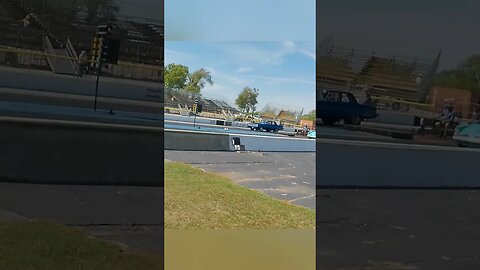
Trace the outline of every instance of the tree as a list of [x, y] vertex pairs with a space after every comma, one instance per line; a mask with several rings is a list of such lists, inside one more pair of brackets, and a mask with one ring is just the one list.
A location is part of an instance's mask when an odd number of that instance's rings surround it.
[[456, 69], [443, 71], [436, 76], [434, 81], [436, 85], [441, 86], [457, 88], [466, 89], [477, 91], [480, 91], [480, 55], [472, 55], [460, 63]]
[[185, 90], [194, 97], [200, 95], [201, 91], [206, 85], [207, 83], [211, 85], [213, 85], [213, 81], [210, 72], [202, 68], [188, 75], [188, 81]]
[[313, 110], [311, 111], [307, 114], [301, 116], [301, 119], [304, 120], [308, 120], [315, 121], [316, 119], [316, 110]]
[[180, 90], [185, 88], [186, 86], [189, 75], [189, 71], [188, 67], [183, 65], [172, 63], [166, 66], [164, 73], [164, 79], [165, 87], [168, 88], [175, 90]]
[[246, 114], [252, 113], [256, 110], [256, 106], [258, 102], [257, 98], [259, 94], [259, 90], [255, 88], [245, 87], [240, 93], [235, 101], [235, 104]]

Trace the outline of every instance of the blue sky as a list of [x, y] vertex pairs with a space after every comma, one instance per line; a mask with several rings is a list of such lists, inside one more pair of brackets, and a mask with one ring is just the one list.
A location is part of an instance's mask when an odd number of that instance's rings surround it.
[[181, 41], [165, 41], [165, 64], [174, 63], [186, 65], [192, 71], [202, 68], [210, 70], [215, 85], [204, 88], [202, 93], [206, 96], [217, 98], [223, 98], [232, 103], [243, 88], [247, 86], [260, 89], [259, 102], [257, 109], [262, 109], [266, 104], [270, 103], [284, 106], [288, 109], [302, 109], [306, 112], [314, 109], [315, 103], [315, 54], [314, 43], [285, 41], [281, 42], [248, 42], [244, 41], [228, 42], [203, 42]]
[[276, 41], [291, 40], [315, 42], [315, 0], [234, 0], [165, 0], [165, 40], [196, 40], [219, 41], [249, 40], [264, 41]]

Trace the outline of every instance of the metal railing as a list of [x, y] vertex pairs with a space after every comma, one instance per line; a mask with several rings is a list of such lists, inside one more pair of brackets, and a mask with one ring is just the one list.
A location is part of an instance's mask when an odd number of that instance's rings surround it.
[[73, 69], [77, 75], [78, 73], [79, 75], [80, 70], [79, 66], [78, 61], [77, 59], [79, 58], [72, 43], [70, 39], [68, 37], [66, 44], [66, 51], [68, 56], [71, 57], [70, 61]]
[[[32, 50], [9, 47], [0, 47], [0, 65], [31, 69], [47, 70], [51, 70], [52, 65], [55, 61], [60, 59], [65, 60], [69, 60], [76, 65], [78, 65], [78, 58], [53, 54], [36, 50]], [[131, 63], [120, 62], [117, 64], [108, 64], [105, 68], [102, 74], [106, 76], [117, 78], [137, 80], [157, 82], [163, 82], [163, 68], [160, 66], [153, 66]], [[44, 45], [48, 48], [48, 43]]]
[[44, 56], [45, 56], [50, 68], [51, 68], [52, 72], [56, 73], [55, 66], [56, 59], [59, 59], [57, 58], [53, 58], [50, 56], [56, 56], [52, 45], [48, 37], [49, 36], [44, 35], [42, 39], [42, 44], [43, 50], [47, 52]]

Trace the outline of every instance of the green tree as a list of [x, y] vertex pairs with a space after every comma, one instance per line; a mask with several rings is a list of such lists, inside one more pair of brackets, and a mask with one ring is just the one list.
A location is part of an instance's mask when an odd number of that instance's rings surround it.
[[245, 87], [239, 94], [236, 100], [235, 99], [235, 104], [246, 114], [252, 113], [255, 112], [257, 103], [258, 103], [257, 99], [259, 94], [259, 90], [255, 88]]
[[443, 71], [441, 73], [437, 74], [434, 80], [435, 85], [456, 88], [467, 89], [475, 91], [480, 91], [480, 55], [472, 55], [460, 63], [456, 69]]
[[210, 72], [202, 68], [188, 75], [188, 81], [185, 90], [194, 97], [199, 95], [201, 94], [201, 90], [208, 84], [213, 85], [213, 81]]
[[165, 87], [168, 88], [175, 90], [181, 90], [185, 88], [186, 87], [189, 76], [189, 71], [188, 67], [183, 65], [172, 63], [168, 65], [167, 65], [164, 72], [164, 79]]
[[307, 114], [301, 116], [301, 119], [304, 120], [308, 120], [315, 121], [316, 119], [316, 110], [313, 110], [311, 111]]

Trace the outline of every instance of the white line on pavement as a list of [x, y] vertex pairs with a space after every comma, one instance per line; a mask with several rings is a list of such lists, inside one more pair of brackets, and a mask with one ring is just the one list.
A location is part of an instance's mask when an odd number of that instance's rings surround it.
[[[381, 148], [391, 148], [413, 150], [421, 150], [444, 151], [467, 152], [480, 152], [480, 149], [470, 148], [466, 148], [443, 146], [422, 145], [416, 144], [395, 143], [383, 142], [359, 141], [352, 141], [333, 139], [321, 139], [317, 138], [316, 141], [320, 143], [331, 144], [344, 145], [361, 146], [365, 146]], [[321, 154], [321, 149], [318, 153]]]

